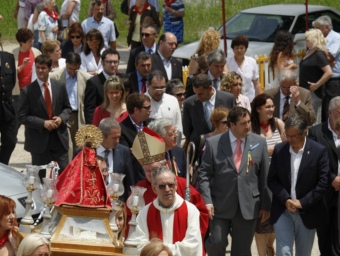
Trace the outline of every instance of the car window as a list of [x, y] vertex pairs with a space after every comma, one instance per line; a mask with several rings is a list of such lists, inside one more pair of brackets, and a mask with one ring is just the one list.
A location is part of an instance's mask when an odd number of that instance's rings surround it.
[[[232, 39], [239, 35], [244, 35], [248, 37], [249, 41], [274, 42], [275, 33], [279, 30], [289, 30], [294, 20], [294, 16], [272, 15], [259, 14], [243, 13], [239, 13], [226, 23], [227, 38]], [[222, 26], [219, 30], [222, 36], [223, 29]]]
[[[333, 25], [333, 29], [338, 32], [340, 32], [340, 16], [333, 12], [329, 10], [324, 10], [326, 11], [322, 11], [310, 13], [308, 15], [308, 27], [311, 28], [313, 27], [311, 23], [319, 17], [324, 15], [328, 15], [332, 20]], [[306, 19], [304, 14], [298, 17], [292, 30], [291, 32], [294, 36], [297, 33], [305, 33], [306, 29], [305, 24]]]

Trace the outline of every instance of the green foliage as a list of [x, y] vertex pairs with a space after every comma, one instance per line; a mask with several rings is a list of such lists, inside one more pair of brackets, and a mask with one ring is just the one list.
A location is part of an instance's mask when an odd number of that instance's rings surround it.
[[[202, 32], [210, 27], [218, 28], [222, 23], [221, 0], [184, 0], [185, 4], [185, 19], [184, 17], [185, 27], [184, 44], [199, 39]], [[0, 23], [0, 30], [5, 40], [15, 40], [15, 34], [17, 30], [17, 22], [13, 17], [16, 1], [0, 0], [1, 4], [0, 14], [5, 18]], [[272, 0], [225, 0], [226, 21], [241, 10], [257, 6], [279, 3], [299, 3], [303, 4], [306, 1], [281, 0], [282, 1]], [[115, 22], [119, 30], [120, 34], [118, 39], [118, 43], [126, 45], [126, 39], [128, 27], [125, 23], [125, 21], [128, 17], [120, 12], [120, 6], [121, 0], [111, 0], [116, 11], [117, 15]], [[308, 4], [313, 4], [331, 6], [340, 10], [340, 1], [326, 0], [310, 0]], [[88, 8], [90, 0], [81, 0], [81, 6], [80, 21], [87, 17]], [[57, 4], [60, 9], [63, 0], [57, 0]], [[160, 10], [162, 5], [163, 1], [159, 0]]]

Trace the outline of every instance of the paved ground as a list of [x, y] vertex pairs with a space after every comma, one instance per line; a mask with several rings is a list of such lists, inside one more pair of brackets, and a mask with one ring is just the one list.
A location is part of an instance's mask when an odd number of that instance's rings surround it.
[[[18, 142], [10, 160], [9, 166], [13, 167], [19, 171], [25, 170], [25, 166], [31, 162], [31, 158], [29, 153], [24, 150], [24, 128], [25, 127], [21, 126], [18, 133]], [[127, 58], [128, 60], [129, 49], [125, 47], [120, 47], [117, 49], [121, 55], [121, 59], [119, 69], [124, 72], [126, 68]], [[5, 51], [11, 52], [12, 48], [18, 47], [14, 44], [9, 44], [4, 42], [3, 46]], [[320, 255], [317, 244], [317, 239], [316, 237], [313, 249], [312, 256], [316, 256]], [[255, 241], [253, 241], [252, 248], [252, 255], [256, 256], [258, 255], [256, 247]], [[230, 255], [230, 245], [227, 249], [227, 254], [225, 255]], [[230, 239], [229, 237], [229, 242], [231, 242]]]

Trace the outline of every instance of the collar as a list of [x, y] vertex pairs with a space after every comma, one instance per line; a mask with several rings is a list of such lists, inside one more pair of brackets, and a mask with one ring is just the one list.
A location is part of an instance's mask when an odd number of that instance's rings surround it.
[[146, 47], [148, 46], [144, 46], [145, 52], [147, 53], [149, 49], [150, 49], [154, 52], [153, 53], [157, 52], [156, 43], [154, 43], [151, 48]]
[[166, 60], [162, 54], [161, 54], [159, 50], [157, 51], [163, 63], [166, 62], [167, 63], [171, 61], [172, 57], [172, 56], [168, 59], [170, 60]]
[[213, 87], [212, 90], [213, 88], [214, 92], [210, 99], [208, 100], [203, 102], [203, 106], [206, 102], [211, 102], [209, 103], [213, 106], [215, 106], [216, 95], [216, 91]]
[[70, 76], [66, 70], [66, 69], [65, 67], [66, 79], [66, 80], [70, 79], [71, 80], [77, 80], [77, 74], [73, 77]]
[[[238, 138], [235, 137], [231, 130], [229, 130], [230, 132], [229, 131], [229, 136], [231, 144], [236, 143]], [[245, 138], [240, 138], [244, 144], [245, 141]]]
[[[279, 87], [280, 94], [280, 98], [281, 100], [285, 100], [286, 98], [286, 97], [282, 92], [280, 88]], [[290, 93], [289, 97], [291, 98], [292, 97]]]
[[328, 128], [331, 132], [333, 137], [333, 139], [337, 140], [338, 138], [338, 134], [332, 129], [330, 124], [330, 120], [328, 118]]
[[129, 117], [132, 123], [137, 130], [138, 131], [142, 131], [144, 127], [144, 123], [143, 121], [139, 127], [134, 121], [130, 115], [129, 116]]
[[306, 138], [305, 138], [303, 146], [298, 152], [299, 153], [295, 153], [295, 152], [291, 146], [290, 145], [289, 150], [290, 154], [299, 155], [297, 154], [302, 154], [304, 151], [306, 143]]
[[103, 22], [104, 15], [102, 18], [100, 22], [97, 22], [92, 15], [90, 18], [89, 17], [91, 23], [102, 24]]
[[209, 77], [212, 81], [215, 79], [218, 81], [222, 80], [221, 79], [221, 77], [220, 76], [216, 78], [211, 74], [211, 73], [209, 69], [207, 73]]
[[[43, 87], [44, 82], [37, 78], [37, 81], [40, 87]], [[49, 77], [48, 80], [45, 82], [48, 82], [49, 86], [51, 86], [51, 82]]]
[[175, 210], [181, 206], [184, 200], [184, 199], [177, 194], [177, 192], [175, 192], [175, 199], [173, 205], [167, 208], [162, 207], [162, 206], [159, 201], [158, 196], [153, 202], [153, 203], [156, 209], [157, 209], [161, 212], [166, 213], [175, 211]]
[[112, 149], [108, 149], [104, 148], [101, 144], [100, 146], [97, 150], [97, 154], [100, 154], [98, 155], [103, 154], [105, 153], [105, 150], [109, 150], [111, 153]]

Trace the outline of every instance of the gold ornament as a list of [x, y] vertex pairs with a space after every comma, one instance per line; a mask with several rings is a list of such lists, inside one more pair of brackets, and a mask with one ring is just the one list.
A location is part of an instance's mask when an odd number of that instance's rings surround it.
[[83, 147], [98, 148], [101, 144], [103, 137], [102, 133], [99, 129], [99, 128], [93, 125], [85, 125], [77, 131], [75, 138], [76, 143], [77, 147]]

